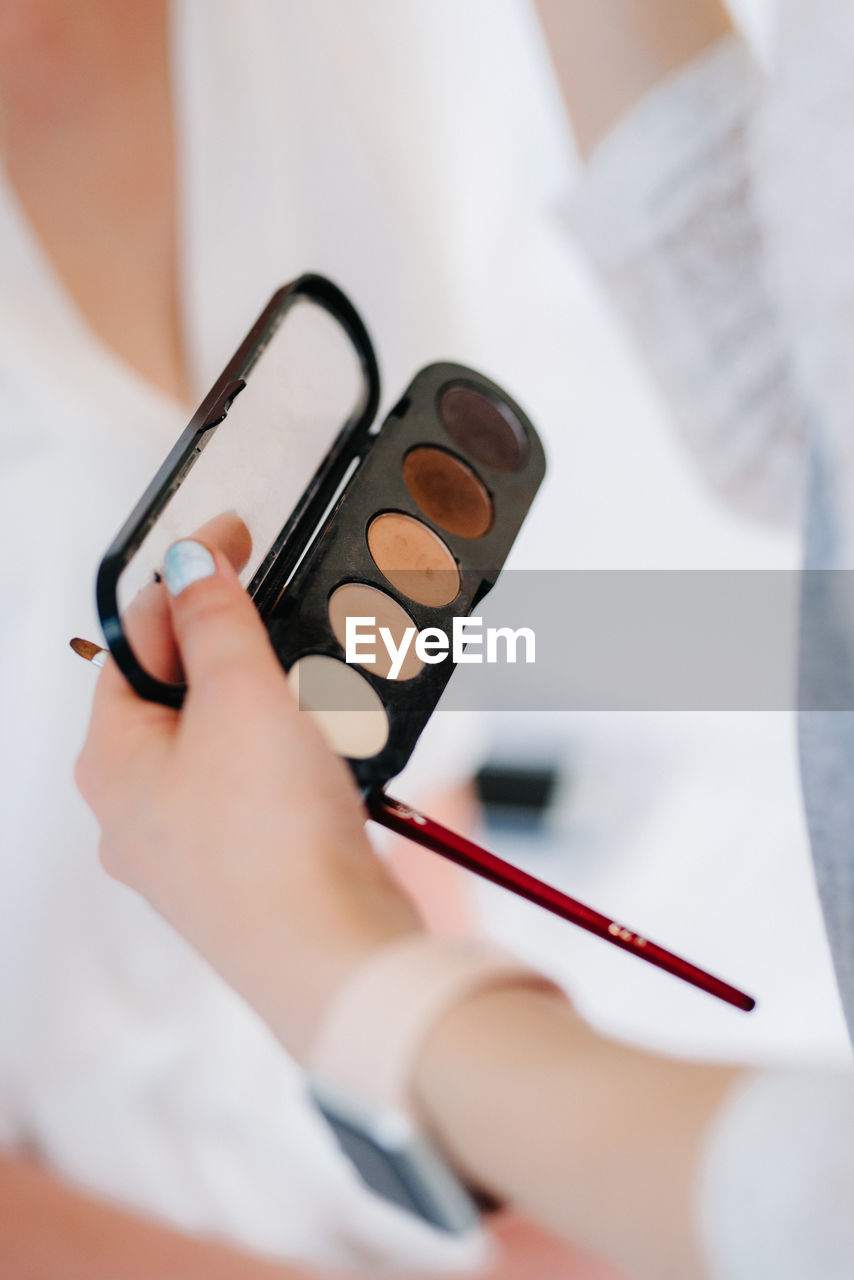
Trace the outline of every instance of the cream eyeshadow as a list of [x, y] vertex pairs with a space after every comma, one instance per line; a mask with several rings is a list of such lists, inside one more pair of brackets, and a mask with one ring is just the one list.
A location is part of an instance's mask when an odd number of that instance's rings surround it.
[[301, 709], [310, 712], [334, 751], [352, 759], [367, 759], [378, 754], [387, 742], [389, 729], [387, 713], [379, 696], [364, 678], [340, 660], [326, 655], [311, 654], [298, 659], [290, 669], [288, 675]]

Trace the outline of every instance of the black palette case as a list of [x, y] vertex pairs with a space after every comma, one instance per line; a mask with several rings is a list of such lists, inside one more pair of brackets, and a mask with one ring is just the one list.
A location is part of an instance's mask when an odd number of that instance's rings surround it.
[[[145, 668], [135, 652], [126, 625], [126, 610], [137, 593], [156, 578], [165, 548], [179, 538], [193, 536], [208, 520], [233, 510], [248, 527], [253, 550], [240, 575], [267, 626], [274, 647], [286, 671], [311, 654], [343, 662], [344, 649], [330, 622], [329, 599], [344, 583], [376, 588], [419, 630], [437, 627], [450, 633], [454, 617], [471, 615], [497, 578], [545, 473], [545, 458], [538, 434], [522, 410], [499, 386], [468, 367], [444, 362], [421, 369], [382, 424], [375, 426], [380, 390], [377, 362], [367, 331], [351, 302], [330, 280], [307, 274], [276, 292], [195, 414], [103, 558], [97, 576], [97, 603], [106, 641], [120, 669], [140, 696], [178, 707], [186, 686]], [[384, 743], [372, 754], [347, 757], [364, 792], [380, 787], [403, 768], [455, 667], [450, 654], [403, 679], [387, 679], [364, 664], [347, 668], [370, 686], [388, 720]], [[384, 515], [386, 528], [413, 534], [414, 545], [396, 565], [393, 536], [378, 559], [372, 531]], [[417, 552], [422, 543], [448, 568], [418, 567]], [[317, 691], [305, 698], [301, 701], [322, 716]], [[437, 588], [443, 571], [452, 585]]]

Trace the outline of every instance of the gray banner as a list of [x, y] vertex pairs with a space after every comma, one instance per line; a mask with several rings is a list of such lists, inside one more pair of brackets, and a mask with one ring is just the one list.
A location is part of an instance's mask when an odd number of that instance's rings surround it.
[[[838, 619], [837, 635], [854, 634], [854, 573], [837, 571], [612, 571], [606, 572], [505, 571], [493, 592], [475, 610], [486, 628], [528, 629], [536, 635], [535, 662], [525, 662], [526, 645], [520, 637], [515, 664], [503, 660], [504, 643], [496, 641], [500, 662], [459, 665], [440, 704], [446, 709], [545, 710], [657, 710], [661, 711], [854, 710], [854, 681], [843, 677], [848, 653], [828, 655], [811, 638], [810, 617], [833, 613]], [[486, 654], [486, 636], [470, 653]], [[802, 603], [804, 619], [803, 637], [798, 636]]]

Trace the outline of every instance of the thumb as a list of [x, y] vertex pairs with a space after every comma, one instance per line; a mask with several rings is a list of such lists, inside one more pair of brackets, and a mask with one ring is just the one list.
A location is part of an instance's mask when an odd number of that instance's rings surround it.
[[263, 680], [272, 676], [282, 682], [283, 674], [258, 613], [239, 581], [235, 570], [225, 554], [198, 541], [188, 539], [172, 544], [163, 560], [163, 579], [170, 596], [173, 625], [187, 682], [191, 690], [212, 681], [219, 682], [236, 677], [245, 679], [247, 673]]

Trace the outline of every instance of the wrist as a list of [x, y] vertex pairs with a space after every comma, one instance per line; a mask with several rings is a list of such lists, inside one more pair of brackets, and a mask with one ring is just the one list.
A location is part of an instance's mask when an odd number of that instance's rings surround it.
[[[605, 1042], [577, 1013], [563, 992], [556, 987], [528, 988], [517, 984], [476, 991], [449, 1009], [424, 1038], [415, 1066], [413, 1087], [418, 1109], [466, 1179], [503, 1202], [519, 1203], [520, 1186], [508, 1171], [521, 1156], [521, 1150], [512, 1142], [515, 1154], [508, 1152], [507, 1135], [513, 1132], [491, 1124], [496, 1108], [514, 1108], [513, 1098], [520, 1082], [537, 1082], [529, 1096], [521, 1099], [521, 1116], [548, 1078], [543, 1068], [550, 1058], [559, 1067], [566, 1091], [560, 1102], [566, 1112], [590, 1097], [590, 1084], [596, 1073], [582, 1064], [590, 1061]], [[573, 1078], [582, 1085], [576, 1092]]]
[[[434, 1024], [475, 991], [527, 987], [527, 993], [556, 990], [549, 981], [500, 948], [484, 940], [439, 937], [423, 934], [405, 935], [365, 958], [335, 995], [317, 1034], [309, 1059], [311, 1095], [365, 1181], [379, 1193], [437, 1227], [455, 1233], [466, 1230], [477, 1221], [476, 1199], [447, 1160], [418, 1098], [415, 1083], [419, 1053]], [[486, 1086], [482, 1073], [462, 1081], [463, 1088]]]
[[253, 1002], [280, 1041], [301, 1063], [305, 1063], [329, 1009], [339, 992], [365, 964], [396, 942], [424, 932], [415, 909], [378, 867], [381, 875], [352, 875], [324, 877], [323, 883], [302, 886], [300, 916], [283, 936], [281, 927], [275, 927], [272, 963], [262, 963]]

